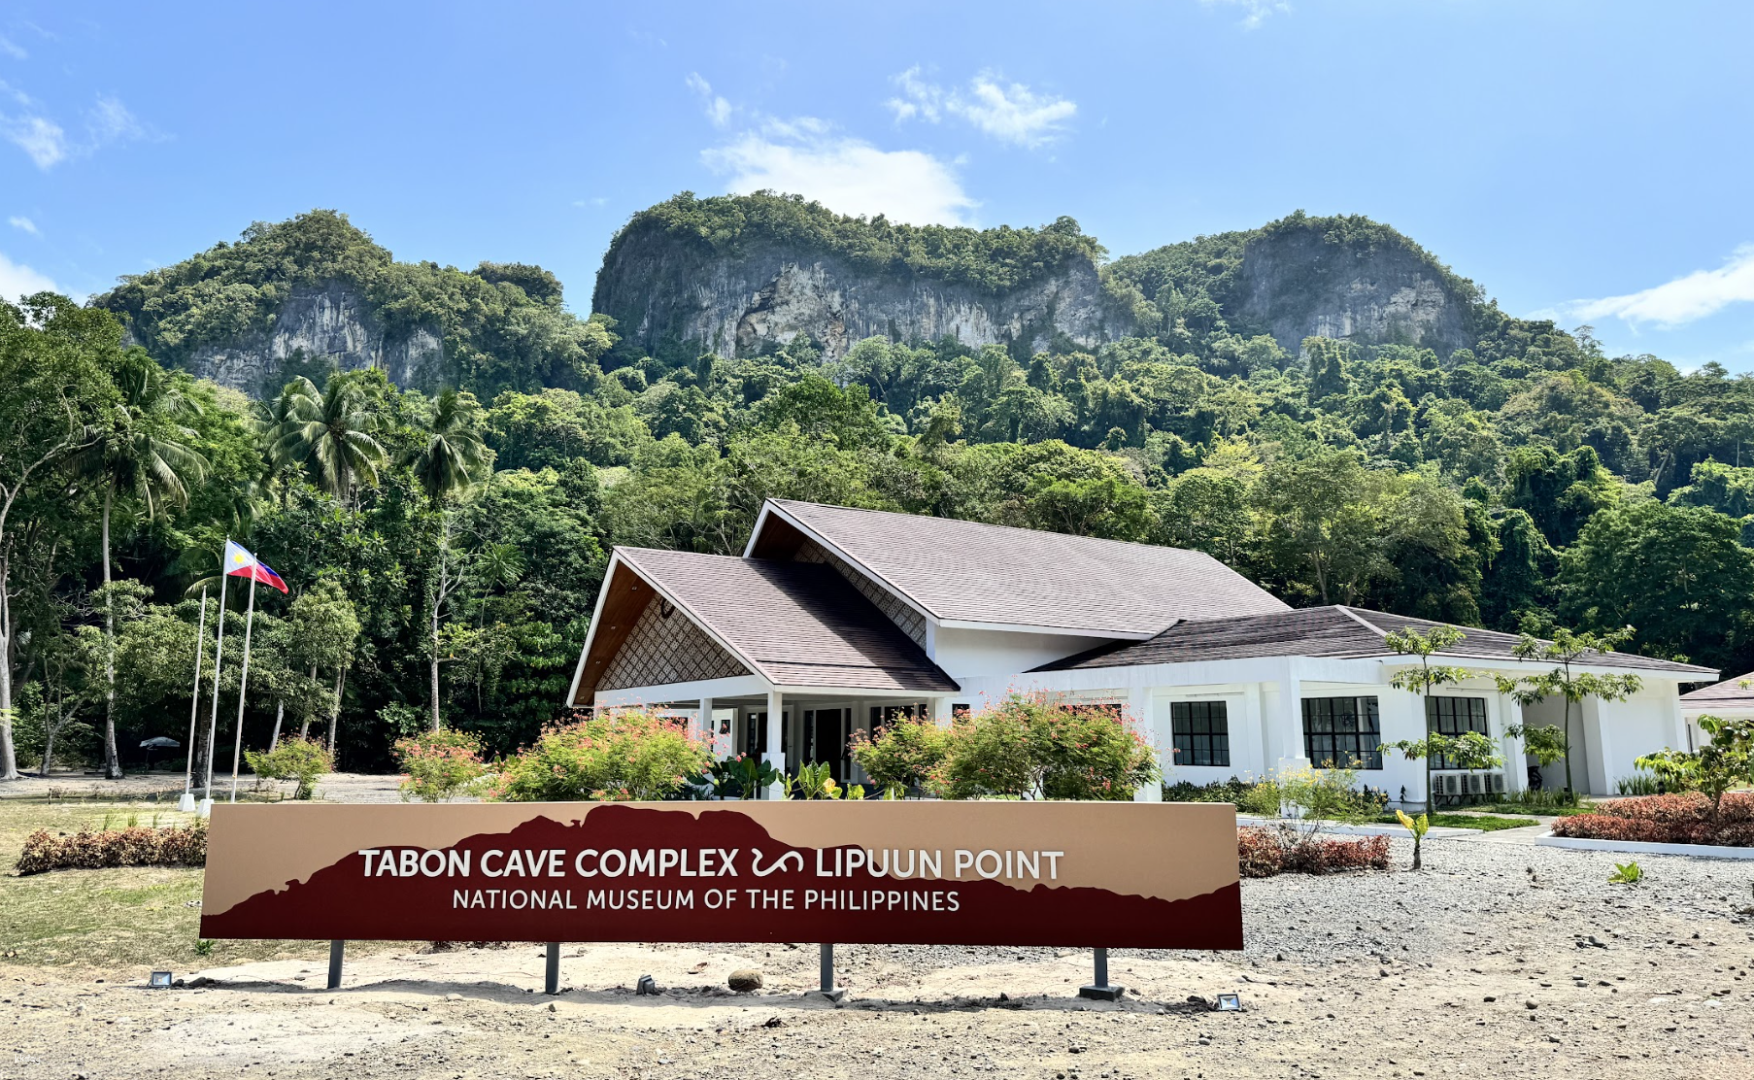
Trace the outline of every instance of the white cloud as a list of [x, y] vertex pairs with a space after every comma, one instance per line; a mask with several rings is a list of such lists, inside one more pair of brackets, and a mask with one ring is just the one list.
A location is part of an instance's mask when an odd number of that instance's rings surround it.
[[966, 194], [953, 170], [941, 160], [918, 150], [884, 151], [860, 139], [801, 130], [796, 120], [781, 125], [800, 132], [790, 138], [767, 131], [746, 131], [722, 146], [703, 151], [702, 158], [710, 169], [729, 176], [728, 188], [737, 195], [765, 189], [804, 195], [840, 213], [858, 215], [883, 214], [893, 220], [914, 224], [969, 224], [969, 212], [979, 205]]
[[573, 200], [572, 206], [580, 208], [598, 208], [606, 205], [608, 200], [607, 197], [597, 196], [586, 199]]
[[1222, 6], [1241, 10], [1245, 14], [1238, 24], [1245, 30], [1257, 30], [1269, 16], [1276, 13], [1288, 13], [1291, 9], [1290, 4], [1284, 0], [1201, 0], [1202, 5], [1208, 7]]
[[117, 99], [100, 95], [95, 106], [87, 112], [86, 117], [94, 147], [118, 141], [155, 137], [155, 133], [144, 125]]
[[67, 156], [68, 146], [65, 133], [60, 126], [42, 116], [7, 117], [0, 114], [0, 134], [23, 150], [40, 169], [48, 170]]
[[28, 52], [20, 46], [4, 36], [0, 36], [0, 53], [4, 53], [18, 60], [28, 59]]
[[12, 262], [4, 253], [0, 253], [0, 299], [15, 301], [20, 297], [43, 291], [59, 291], [53, 281], [46, 276], [25, 265]]
[[8, 218], [10, 225], [34, 236], [40, 236], [39, 229], [29, 217], [15, 215]]
[[1069, 99], [1035, 92], [1024, 84], [1005, 81], [994, 72], [981, 72], [963, 89], [947, 89], [924, 79], [918, 66], [892, 77], [901, 94], [885, 102], [899, 123], [914, 119], [937, 124], [947, 115], [962, 119], [984, 133], [1003, 142], [1034, 149], [1054, 141], [1077, 113], [1077, 105]]
[[1566, 309], [1575, 317], [1590, 321], [1615, 316], [1632, 325], [1650, 323], [1665, 328], [1679, 326], [1711, 315], [1736, 302], [1754, 302], [1754, 244], [1744, 244], [1736, 249], [1720, 268], [1709, 270], [1698, 270], [1660, 285], [1626, 295], [1573, 302]]
[[690, 73], [686, 80], [686, 84], [701, 100], [706, 115], [715, 127], [723, 128], [727, 126], [731, 118], [733, 108], [727, 99], [714, 93], [709, 83], [697, 73]]

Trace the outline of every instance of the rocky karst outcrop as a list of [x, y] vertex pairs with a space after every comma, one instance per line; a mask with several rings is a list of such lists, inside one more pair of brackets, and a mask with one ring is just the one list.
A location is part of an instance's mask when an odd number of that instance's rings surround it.
[[389, 332], [373, 314], [359, 290], [345, 283], [331, 282], [321, 286], [294, 288], [275, 314], [270, 327], [217, 344], [202, 344], [191, 349], [181, 363], [193, 374], [252, 395], [269, 395], [294, 374], [314, 374], [320, 383], [321, 373], [333, 367], [345, 371], [379, 366], [397, 386], [426, 388], [438, 384], [443, 370], [443, 343], [437, 326], [418, 326], [403, 332]]
[[1473, 344], [1470, 322], [1475, 300], [1472, 286], [1449, 273], [1425, 252], [1396, 234], [1369, 239], [1338, 237], [1317, 226], [1266, 229], [1246, 245], [1234, 292], [1224, 310], [1229, 321], [1268, 331], [1284, 348], [1296, 353], [1305, 337], [1318, 336], [1370, 344], [1407, 344], [1431, 348], [1443, 355]]
[[887, 336], [900, 341], [934, 341], [948, 335], [971, 347], [1021, 342], [1042, 349], [1055, 334], [1091, 347], [1106, 339], [1098, 273], [1093, 261], [1079, 256], [1014, 288], [990, 290], [925, 274], [867, 267], [840, 255], [782, 242], [755, 242], [723, 255], [658, 230], [635, 227], [617, 237], [598, 276], [593, 309], [612, 316], [623, 339], [652, 354], [710, 351], [727, 356], [757, 355], [806, 332], [831, 359], [867, 336]]

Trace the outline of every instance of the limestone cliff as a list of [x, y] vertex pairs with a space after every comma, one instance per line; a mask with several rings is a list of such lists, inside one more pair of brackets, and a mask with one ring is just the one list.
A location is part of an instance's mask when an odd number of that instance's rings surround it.
[[[597, 280], [592, 310], [612, 316], [625, 344], [682, 361], [707, 350], [728, 356], [759, 355], [806, 332], [831, 359], [862, 338], [880, 335], [903, 341], [931, 341], [950, 336], [969, 346], [1021, 343], [1043, 349], [1056, 334], [1091, 347], [1106, 339], [1099, 273], [1074, 224], [1067, 233], [1027, 230], [914, 229], [833, 217], [817, 207], [771, 195], [686, 201], [686, 210], [741, 215], [748, 209], [803, 216], [807, 230], [794, 222], [737, 218], [732, 236], [681, 226], [656, 214], [677, 207], [677, 199], [638, 215], [612, 242]], [[1026, 259], [1003, 260], [1018, 248], [1031, 250]], [[981, 259], [1003, 272], [982, 277]], [[992, 252], [1002, 244], [1009, 247], [995, 260]]]
[[320, 383], [321, 373], [332, 368], [346, 371], [374, 367], [383, 368], [392, 382], [403, 387], [431, 388], [439, 384], [444, 368], [442, 336], [436, 326], [420, 325], [402, 332], [387, 331], [356, 288], [338, 281], [318, 286], [294, 288], [272, 317], [271, 325], [220, 343], [197, 345], [181, 361], [193, 374], [252, 395], [270, 395], [295, 374], [314, 374]]

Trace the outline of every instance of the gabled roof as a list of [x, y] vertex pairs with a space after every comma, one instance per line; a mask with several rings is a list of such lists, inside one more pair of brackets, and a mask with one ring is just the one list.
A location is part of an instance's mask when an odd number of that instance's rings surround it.
[[953, 692], [960, 688], [923, 651], [830, 566], [649, 549], [615, 548], [620, 559], [753, 670], [778, 686]]
[[1681, 695], [1680, 702], [1684, 708], [1694, 708], [1743, 709], [1754, 708], [1754, 671]]
[[[1399, 656], [1386, 645], [1385, 635], [1402, 629], [1423, 632], [1450, 624], [1337, 605], [1262, 615], [1182, 622], [1146, 641], [1105, 646], [1039, 667], [1037, 672], [1270, 657], [1351, 658], [1386, 658]], [[1457, 626], [1466, 636], [1441, 655], [1460, 660], [1515, 661], [1513, 650], [1520, 639], [1514, 634]], [[1714, 669], [1612, 651], [1584, 662], [1590, 666], [1618, 668], [1697, 676], [1716, 674]]]
[[[795, 527], [826, 544], [909, 603], [944, 623], [1034, 628], [1141, 640], [1181, 620], [1287, 612], [1289, 606], [1210, 556], [1200, 552], [933, 517], [830, 506], [786, 500], [769, 500], [747, 554], [787, 558], [785, 531]], [[786, 524], [774, 528], [776, 514]]]

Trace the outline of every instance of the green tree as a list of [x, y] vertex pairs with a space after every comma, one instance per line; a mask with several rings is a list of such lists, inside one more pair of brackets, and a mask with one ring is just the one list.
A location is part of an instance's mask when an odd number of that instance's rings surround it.
[[[1389, 632], [1384, 641], [1397, 655], [1418, 657], [1418, 665], [1399, 669], [1391, 675], [1391, 686], [1418, 695], [1427, 733], [1420, 740], [1402, 740], [1384, 745], [1400, 751], [1407, 759], [1424, 761], [1424, 800], [1427, 813], [1436, 813], [1436, 800], [1432, 774], [1437, 758], [1467, 758], [1468, 762], [1450, 761], [1452, 768], [1489, 768], [1492, 764], [1474, 764], [1482, 755], [1466, 736], [1478, 733], [1450, 736], [1438, 731], [1431, 704], [1433, 693], [1441, 687], [1457, 685], [1475, 676], [1476, 672], [1457, 666], [1430, 663], [1433, 654], [1441, 654], [1464, 640], [1466, 635], [1455, 627], [1436, 626], [1423, 633], [1412, 629]], [[1416, 853], [1415, 870], [1420, 865]]]
[[[103, 419], [87, 426], [83, 446], [69, 457], [68, 464], [75, 473], [91, 477], [102, 490], [101, 525], [101, 578], [106, 587], [112, 582], [112, 513], [117, 497], [136, 499], [147, 519], [157, 518], [168, 506], [187, 504], [189, 485], [205, 477], [207, 460], [189, 445], [198, 437], [183, 421], [192, 418], [198, 407], [184, 391], [185, 377], [173, 377], [137, 347], [123, 352], [112, 377], [121, 397]], [[106, 778], [118, 779], [123, 775], [116, 743], [115, 704], [115, 612], [105, 606], [105, 701], [104, 738]]]
[[298, 377], [283, 392], [288, 398], [285, 417], [270, 435], [270, 462], [309, 464], [321, 488], [346, 504], [351, 501], [359, 484], [374, 485], [388, 455], [374, 435], [381, 423], [358, 380], [345, 374], [333, 374], [320, 392], [308, 378]]
[[12, 519], [16, 510], [54, 480], [55, 471], [73, 454], [91, 442], [91, 430], [102, 427], [118, 395], [107, 375], [120, 351], [121, 330], [109, 314], [79, 308], [64, 297], [43, 293], [27, 299], [21, 307], [0, 301], [0, 384], [7, 388], [0, 396], [0, 781], [19, 778], [12, 731], [17, 622], [13, 602], [17, 594], [11, 575], [14, 559], [21, 555], [20, 523]]
[[[1517, 659], [1557, 665], [1544, 674], [1518, 678], [1496, 677], [1499, 691], [1526, 705], [1556, 696], [1564, 699], [1562, 740], [1553, 748], [1562, 750], [1566, 769], [1566, 791], [1575, 792], [1570, 755], [1573, 747], [1572, 722], [1574, 707], [1586, 700], [1621, 701], [1637, 692], [1643, 684], [1639, 676], [1631, 674], [1610, 674], [1573, 670], [1591, 657], [1609, 654], [1633, 637], [1632, 627], [1605, 633], [1558, 629], [1551, 640], [1542, 640], [1523, 633], [1513, 651]], [[1507, 732], [1514, 737], [1528, 739], [1526, 725], [1516, 725]], [[1552, 746], [1551, 740], [1542, 738], [1542, 746]]]

